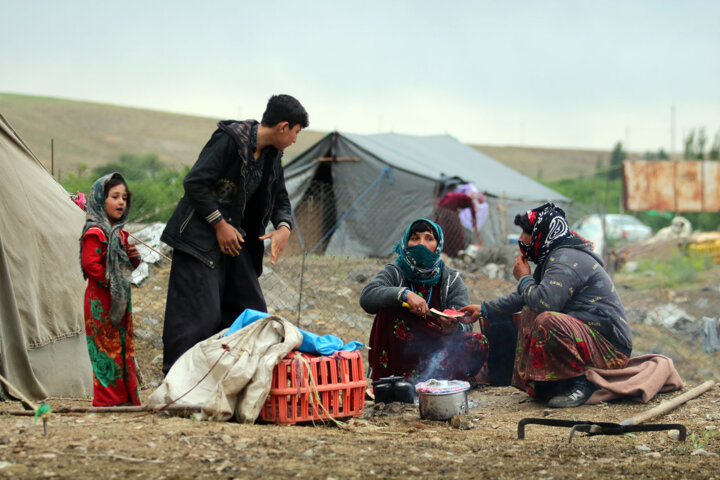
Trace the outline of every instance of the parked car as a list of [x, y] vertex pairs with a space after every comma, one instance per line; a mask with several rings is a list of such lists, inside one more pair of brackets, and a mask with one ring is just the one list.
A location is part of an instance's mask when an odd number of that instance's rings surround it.
[[[610, 248], [624, 244], [637, 242], [645, 240], [652, 236], [652, 229], [635, 218], [629, 215], [617, 214], [605, 214], [605, 221], [606, 239]], [[603, 239], [601, 222], [602, 218], [600, 214], [594, 214], [583, 217], [572, 225], [571, 229], [587, 240], [593, 242], [595, 253], [602, 253], [603, 247]]]

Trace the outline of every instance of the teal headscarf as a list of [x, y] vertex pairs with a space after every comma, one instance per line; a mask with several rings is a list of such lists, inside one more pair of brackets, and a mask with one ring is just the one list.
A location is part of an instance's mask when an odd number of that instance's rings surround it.
[[[129, 202], [121, 218], [113, 226], [107, 215], [105, 203], [105, 184], [113, 177], [118, 178], [125, 182], [122, 176], [118, 173], [110, 173], [96, 180], [94, 184], [86, 206], [86, 222], [80, 239], [81, 249], [80, 254], [82, 263], [82, 237], [90, 227], [98, 227], [104, 232], [108, 243], [106, 259], [106, 280], [110, 290], [111, 300], [110, 318], [114, 326], [119, 326], [126, 312], [130, 298], [130, 282], [132, 267], [121, 238], [120, 233], [128, 219], [130, 205]], [[83, 269], [83, 273], [86, 279], [86, 274]]]
[[[402, 271], [405, 278], [410, 282], [425, 285], [435, 285], [439, 280], [442, 273], [442, 269], [444, 264], [440, 257], [443, 247], [444, 237], [441, 227], [428, 219], [421, 218], [412, 222], [406, 230], [402, 240], [396, 244], [394, 251], [399, 254], [395, 262]], [[438, 243], [436, 250], [432, 253], [425, 245], [408, 246], [412, 226], [421, 221], [427, 222], [434, 230], [434, 233]]]

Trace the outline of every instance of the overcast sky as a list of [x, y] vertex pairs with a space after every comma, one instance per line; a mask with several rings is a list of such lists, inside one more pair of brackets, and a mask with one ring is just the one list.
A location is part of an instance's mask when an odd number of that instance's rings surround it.
[[286, 92], [299, 98], [309, 112], [312, 129], [364, 133], [451, 134], [466, 143], [611, 149], [618, 140], [634, 151], [671, 149], [673, 105], [675, 109], [674, 150], [681, 151], [683, 134], [703, 126], [711, 139], [720, 129], [720, 2], [687, 0], [558, 1], [374, 1], [171, 1], [0, 0], [2, 54], [0, 58], [0, 91], [69, 98], [221, 118], [260, 118], [269, 95]]

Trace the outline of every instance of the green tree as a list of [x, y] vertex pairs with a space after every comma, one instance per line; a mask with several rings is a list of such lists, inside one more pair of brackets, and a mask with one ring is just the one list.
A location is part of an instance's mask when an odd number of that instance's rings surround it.
[[119, 156], [118, 162], [113, 162], [97, 167], [93, 171], [93, 175], [98, 178], [108, 173], [115, 172], [120, 172], [127, 181], [136, 181], [156, 178], [157, 174], [165, 168], [157, 154], [151, 153], [141, 155], [129, 153], [124, 153]]
[[713, 160], [720, 160], [720, 131], [715, 134], [714, 140], [712, 145], [708, 154], [708, 159]]
[[707, 141], [707, 137], [704, 128], [699, 128], [696, 143], [696, 158], [700, 160], [704, 160], [704, 153], [705, 145]]
[[617, 142], [611, 154], [609, 164], [608, 178], [612, 180], [616, 179], [620, 179], [622, 176], [622, 163], [627, 157], [627, 153], [623, 150], [621, 142]]
[[657, 157], [658, 160], [669, 160], [669, 155], [665, 152], [663, 148], [661, 147], [658, 152]]
[[695, 132], [693, 128], [684, 139], [684, 151], [683, 158], [686, 160], [692, 160], [695, 156], [695, 152], [694, 148], [695, 142]]

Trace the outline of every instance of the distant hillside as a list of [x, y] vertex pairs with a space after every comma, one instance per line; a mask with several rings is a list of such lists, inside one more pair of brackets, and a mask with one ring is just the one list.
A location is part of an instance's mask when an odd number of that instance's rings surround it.
[[[71, 100], [0, 93], [0, 110], [48, 169], [50, 168], [50, 143], [54, 138], [55, 169], [61, 173], [76, 169], [84, 164], [90, 168], [116, 160], [121, 153], [156, 153], [165, 164], [172, 166], [191, 165], [214, 129], [218, 119]], [[477, 149], [527, 176], [547, 181], [587, 174], [595, 169], [600, 155], [606, 165], [610, 151], [602, 151], [503, 146], [472, 145]], [[308, 130], [299, 135], [298, 142], [286, 151], [285, 159], [290, 160], [323, 137], [327, 132]], [[630, 158], [640, 158], [631, 153]]]
[[[602, 158], [602, 165], [607, 167], [610, 156], [610, 149], [615, 145], [610, 145], [607, 151], [595, 150], [564, 149], [533, 147], [472, 145], [473, 147], [504, 164], [532, 178], [546, 181], [550, 181], [565, 178], [576, 178], [593, 172], [598, 167], [598, 157]], [[628, 160], [638, 160], [642, 158], [641, 154], [629, 153]]]
[[[84, 164], [91, 168], [116, 160], [121, 153], [156, 153], [165, 164], [172, 166], [190, 165], [194, 163], [200, 151], [216, 127], [217, 119], [87, 102], [0, 93], [0, 111], [48, 169], [50, 168], [51, 150], [51, 139], [54, 139], [55, 170], [63, 172], [76, 169]], [[286, 151], [286, 156], [290, 158], [308, 147], [324, 134], [319, 132], [307, 131], [300, 134], [297, 144]]]

